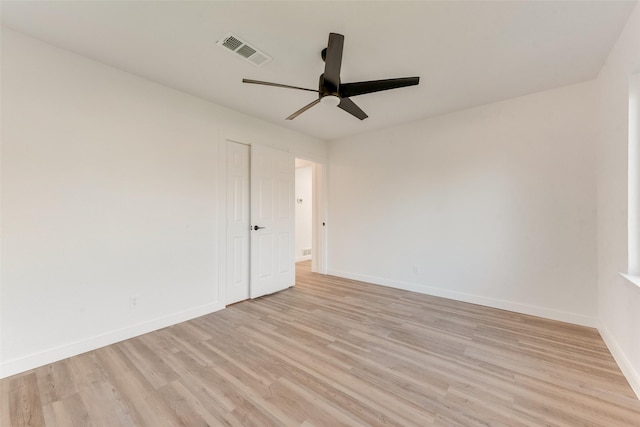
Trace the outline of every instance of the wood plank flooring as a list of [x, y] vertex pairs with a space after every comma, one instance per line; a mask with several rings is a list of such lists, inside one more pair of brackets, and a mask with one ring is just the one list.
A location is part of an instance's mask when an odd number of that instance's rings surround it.
[[308, 263], [298, 264], [297, 287], [276, 294], [237, 304], [222, 311], [1, 380], [0, 426], [29, 426], [377, 426], [640, 426], [640, 405], [596, 330], [424, 295], [311, 273]]

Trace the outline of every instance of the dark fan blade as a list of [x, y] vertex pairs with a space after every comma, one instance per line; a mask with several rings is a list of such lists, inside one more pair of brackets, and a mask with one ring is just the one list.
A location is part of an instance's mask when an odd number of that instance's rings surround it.
[[341, 98], [340, 102], [338, 107], [351, 114], [361, 120], [367, 119], [368, 115], [356, 105], [353, 101], [348, 98]]
[[340, 82], [340, 76], [341, 64], [343, 52], [344, 36], [340, 34], [330, 33], [328, 43], [325, 60], [324, 80], [326, 85], [330, 86], [330, 89], [338, 90]]
[[287, 120], [292, 120], [294, 119], [301, 114], [320, 102], [320, 98], [318, 98], [318, 99], [305, 106], [297, 111], [285, 119]]
[[368, 81], [352, 83], [347, 83], [340, 85], [339, 92], [342, 97], [350, 97], [375, 92], [415, 85], [419, 85], [419, 77], [408, 77], [404, 78], [386, 79], [382, 80]]
[[245, 83], [264, 85], [278, 87], [294, 89], [309, 91], [313, 92], [318, 93], [318, 90], [309, 89], [295, 86], [286, 85], [275, 83], [260, 81], [248, 79], [243, 79], [242, 82]]

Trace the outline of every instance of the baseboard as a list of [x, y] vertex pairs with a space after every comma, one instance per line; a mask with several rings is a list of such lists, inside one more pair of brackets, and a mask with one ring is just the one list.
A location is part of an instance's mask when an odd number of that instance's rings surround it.
[[217, 311], [225, 307], [216, 303], [204, 305], [188, 310], [152, 320], [83, 340], [46, 350], [38, 353], [1, 363], [0, 368], [0, 379], [4, 378], [61, 360], [141, 335]]
[[296, 263], [299, 262], [313, 259], [311, 255], [305, 255], [307, 256], [296, 257], [295, 260]]
[[557, 310], [505, 300], [487, 297], [418, 284], [346, 272], [329, 269], [328, 274], [359, 281], [406, 290], [449, 299], [476, 304], [499, 309], [565, 322], [595, 328], [598, 326], [597, 319], [585, 315]]
[[602, 338], [628, 382], [635, 394], [640, 400], [640, 375], [634, 368], [622, 350], [613, 336], [604, 325], [600, 324], [598, 330]]

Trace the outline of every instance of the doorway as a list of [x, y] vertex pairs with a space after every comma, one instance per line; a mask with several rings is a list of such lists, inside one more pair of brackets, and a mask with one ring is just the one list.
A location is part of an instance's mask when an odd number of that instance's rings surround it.
[[296, 196], [295, 201], [296, 227], [295, 264], [304, 263], [306, 269], [326, 275], [326, 227], [327, 221], [326, 214], [325, 187], [326, 189], [324, 164], [301, 158], [295, 158], [296, 171], [295, 184]]
[[313, 162], [298, 158], [295, 161], [295, 260], [296, 264], [303, 262], [310, 265], [313, 255], [312, 247], [313, 223]]
[[220, 259], [223, 266], [221, 277], [224, 288], [222, 300], [227, 305], [283, 290], [295, 284], [294, 240], [295, 236], [294, 200], [295, 188], [295, 168], [293, 154], [260, 145], [249, 145], [227, 140], [224, 146], [223, 165], [225, 179], [223, 188], [225, 205], [224, 216], [224, 240]]
[[[220, 225], [223, 232], [220, 243], [220, 266], [221, 300], [227, 305], [279, 291], [295, 284], [295, 261], [312, 262], [311, 270], [325, 274], [324, 267], [324, 233], [326, 222], [324, 208], [324, 183], [323, 164], [296, 158], [290, 153], [258, 145], [250, 145], [226, 140], [221, 149], [220, 166], [223, 178], [220, 188], [224, 207]], [[305, 219], [296, 227], [296, 218]], [[296, 173], [296, 163], [301, 169]]]

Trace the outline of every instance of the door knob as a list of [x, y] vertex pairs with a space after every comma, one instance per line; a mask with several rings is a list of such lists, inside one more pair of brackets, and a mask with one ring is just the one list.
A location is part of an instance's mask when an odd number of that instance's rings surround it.
[[258, 231], [256, 230], [267, 228], [265, 227], [261, 227], [257, 225], [256, 224], [253, 228], [253, 230]]

